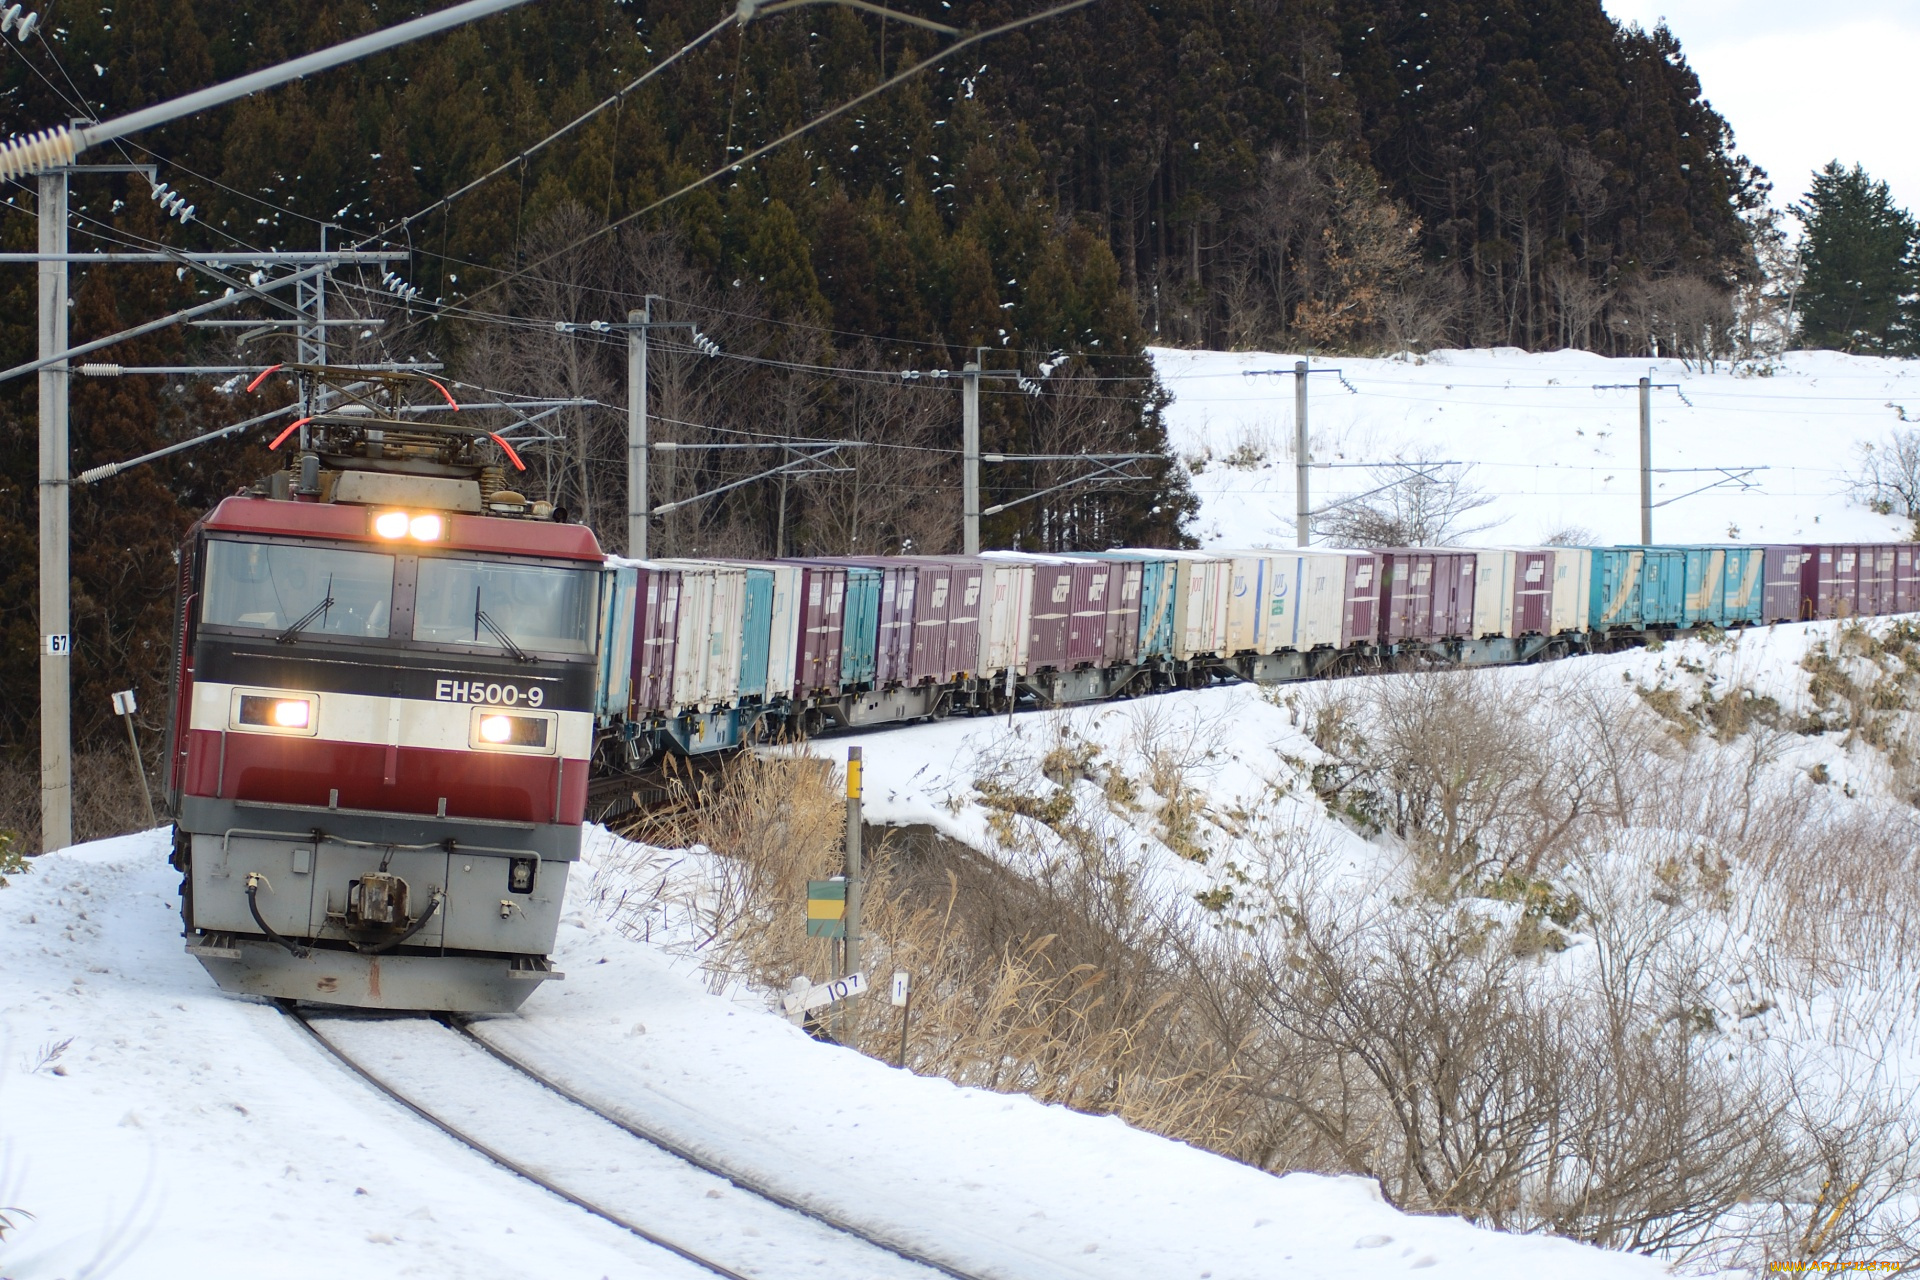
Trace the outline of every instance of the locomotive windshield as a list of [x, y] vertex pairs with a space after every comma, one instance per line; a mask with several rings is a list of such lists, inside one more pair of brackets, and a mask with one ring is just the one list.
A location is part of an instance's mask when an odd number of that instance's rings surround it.
[[289, 633], [379, 638], [388, 636], [395, 566], [393, 555], [307, 546], [214, 540], [207, 545], [203, 620], [210, 624], [274, 630]]
[[415, 601], [413, 638], [418, 641], [573, 654], [590, 654], [597, 607], [597, 582], [593, 573], [555, 567], [434, 557], [420, 561]]

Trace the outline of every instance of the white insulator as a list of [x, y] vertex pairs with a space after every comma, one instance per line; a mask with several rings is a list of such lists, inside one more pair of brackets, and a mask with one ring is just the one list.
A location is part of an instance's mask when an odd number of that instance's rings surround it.
[[14, 138], [0, 146], [0, 181], [8, 181], [72, 163], [78, 151], [76, 139], [67, 127], [61, 126]]
[[0, 33], [10, 32], [16, 19], [20, 16], [23, 6], [18, 2], [7, 7], [4, 11], [0, 11]]
[[123, 366], [116, 363], [84, 363], [77, 366], [75, 370], [80, 376], [89, 377], [118, 377], [123, 375]]
[[195, 213], [197, 206], [189, 204], [183, 207], [177, 214], [178, 218], [183, 224], [189, 221]]
[[26, 42], [38, 23], [40, 16], [36, 13], [29, 13], [19, 21], [16, 33], [17, 40], [22, 43]]

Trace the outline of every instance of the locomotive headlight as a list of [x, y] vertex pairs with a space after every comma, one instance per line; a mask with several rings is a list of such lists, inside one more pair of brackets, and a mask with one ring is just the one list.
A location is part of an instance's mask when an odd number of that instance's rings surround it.
[[374, 530], [379, 537], [390, 539], [400, 539], [408, 533], [410, 520], [408, 514], [402, 511], [389, 511], [378, 514], [374, 520]]
[[425, 514], [412, 517], [409, 523], [409, 532], [414, 540], [425, 542], [438, 541], [442, 536], [444, 525], [442, 517], [437, 514]]
[[317, 720], [317, 699], [310, 695], [277, 694], [269, 692], [236, 692], [231, 711], [231, 723], [234, 728], [304, 736], [309, 736], [315, 731]]
[[479, 749], [547, 755], [553, 754], [557, 733], [556, 718], [550, 713], [517, 711], [509, 712], [496, 707], [480, 707], [474, 709], [470, 727], [470, 745]]

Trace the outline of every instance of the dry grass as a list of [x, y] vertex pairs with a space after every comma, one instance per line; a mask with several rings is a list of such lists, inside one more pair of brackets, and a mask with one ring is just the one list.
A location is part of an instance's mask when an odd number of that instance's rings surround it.
[[[75, 753], [73, 764], [73, 838], [76, 844], [145, 829], [149, 824], [132, 768], [130, 749], [123, 745]], [[31, 751], [13, 752], [0, 770], [0, 833], [12, 833], [14, 850], [29, 857], [40, 852], [40, 780], [37, 759]], [[145, 745], [150, 786], [155, 788], [156, 807], [160, 800], [155, 763], [159, 748], [156, 741]]]

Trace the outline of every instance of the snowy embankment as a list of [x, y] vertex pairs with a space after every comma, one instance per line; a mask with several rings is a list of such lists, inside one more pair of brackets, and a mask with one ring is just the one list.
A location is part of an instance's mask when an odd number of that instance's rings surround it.
[[[0, 1251], [8, 1280], [105, 1275], [560, 1277], [687, 1275], [685, 1266], [497, 1170], [372, 1094], [267, 1005], [220, 994], [179, 944], [174, 883], [158, 833], [111, 840], [41, 858], [0, 893], [0, 925], [12, 941], [0, 989], [5, 1055], [0, 1081], [0, 1202], [34, 1214]], [[623, 937], [606, 922], [606, 901], [588, 891], [594, 861], [617, 851], [604, 834], [592, 842], [558, 946], [567, 981], [544, 988], [520, 1015], [486, 1027], [601, 1097], [631, 1108], [703, 1151], [995, 1277], [1257, 1277], [1282, 1269], [1317, 1276], [1367, 1276], [1411, 1268], [1442, 1277], [1657, 1275], [1654, 1264], [1540, 1238], [1501, 1236], [1450, 1219], [1403, 1216], [1361, 1178], [1273, 1177], [1105, 1119], [918, 1077], [807, 1038], [751, 991], [716, 997], [669, 948]]]
[[[1311, 458], [1334, 467], [1311, 472], [1314, 507], [1388, 483], [1395, 473], [1367, 466], [1401, 460], [1463, 463], [1466, 484], [1493, 499], [1462, 524], [1494, 526], [1463, 540], [1480, 545], [1534, 544], [1573, 528], [1607, 544], [1639, 540], [1638, 378], [1671, 385], [1652, 392], [1653, 466], [1656, 539], [1665, 542], [1874, 541], [1906, 537], [1907, 521], [1876, 515], [1848, 499], [1861, 444], [1883, 444], [1890, 431], [1920, 414], [1920, 362], [1824, 352], [1789, 352], [1764, 372], [1690, 371], [1678, 361], [1611, 359], [1576, 351], [1540, 354], [1494, 349], [1445, 351], [1392, 359], [1312, 357], [1310, 383]], [[1292, 546], [1295, 503], [1293, 355], [1154, 349], [1154, 364], [1174, 400], [1165, 414], [1173, 449], [1187, 464], [1203, 509], [1195, 530], [1205, 547]], [[1744, 488], [1726, 477], [1745, 472]]]
[[[1325, 963], [1316, 982], [1351, 981], [1355, 1001], [1379, 995], [1370, 966], [1408, 940], [1486, 927], [1503, 957], [1497, 974], [1463, 950], [1446, 973], [1556, 1006], [1561, 1019], [1520, 1023], [1575, 1044], [1611, 1017], [1642, 1028], [1650, 1058], [1610, 1064], [1563, 1103], [1584, 1106], [1594, 1089], [1625, 1088], [1663, 1124], [1698, 1133], [1702, 1160], [1753, 1161], [1759, 1192], [1695, 1169], [1668, 1188], [1677, 1203], [1697, 1196], [1698, 1215], [1625, 1228], [1551, 1209], [1555, 1160], [1521, 1140], [1544, 1182], [1515, 1174], [1516, 1195], [1541, 1198], [1532, 1226], [1592, 1231], [1700, 1273], [1799, 1257], [1868, 1261], [1906, 1257], [1920, 1213], [1909, 1135], [1920, 1131], [1917, 969], [1901, 940], [1917, 919], [1913, 881], [1920, 757], [1911, 635], [1880, 619], [1861, 632], [1832, 623], [1774, 627], [1611, 655], [1464, 675], [1387, 676], [1269, 689], [1242, 686], [1013, 719], [959, 722], [814, 744], [814, 753], [837, 761], [862, 744], [869, 821], [930, 828], [1038, 876], [1072, 860], [1085, 837], [1118, 851], [1141, 898], [1187, 905], [1199, 934], [1234, 940], [1227, 950], [1274, 959], [1274, 999], [1289, 991], [1286, 967]], [[1620, 1107], [1601, 1105], [1586, 1118], [1611, 1144], [1659, 1144], [1659, 1127], [1608, 1129]], [[1582, 1121], [1563, 1113], [1539, 1117], [1538, 1141]], [[1518, 1075], [1493, 1089], [1523, 1111], [1529, 1089]], [[1534, 1122], [1508, 1116], [1483, 1134], [1504, 1142]], [[1439, 1083], [1447, 1068], [1437, 1059], [1412, 1067], [1414, 1083]], [[1380, 1007], [1395, 1053], [1408, 1051], [1390, 1021], [1401, 990]], [[1373, 1158], [1386, 1173], [1405, 1155], [1390, 1141]], [[1441, 981], [1415, 953], [1405, 977]], [[1697, 1070], [1688, 1092], [1656, 1085]], [[1489, 1065], [1512, 1045], [1475, 1044]], [[1347, 1027], [1357, 1052], [1375, 1029]]]

